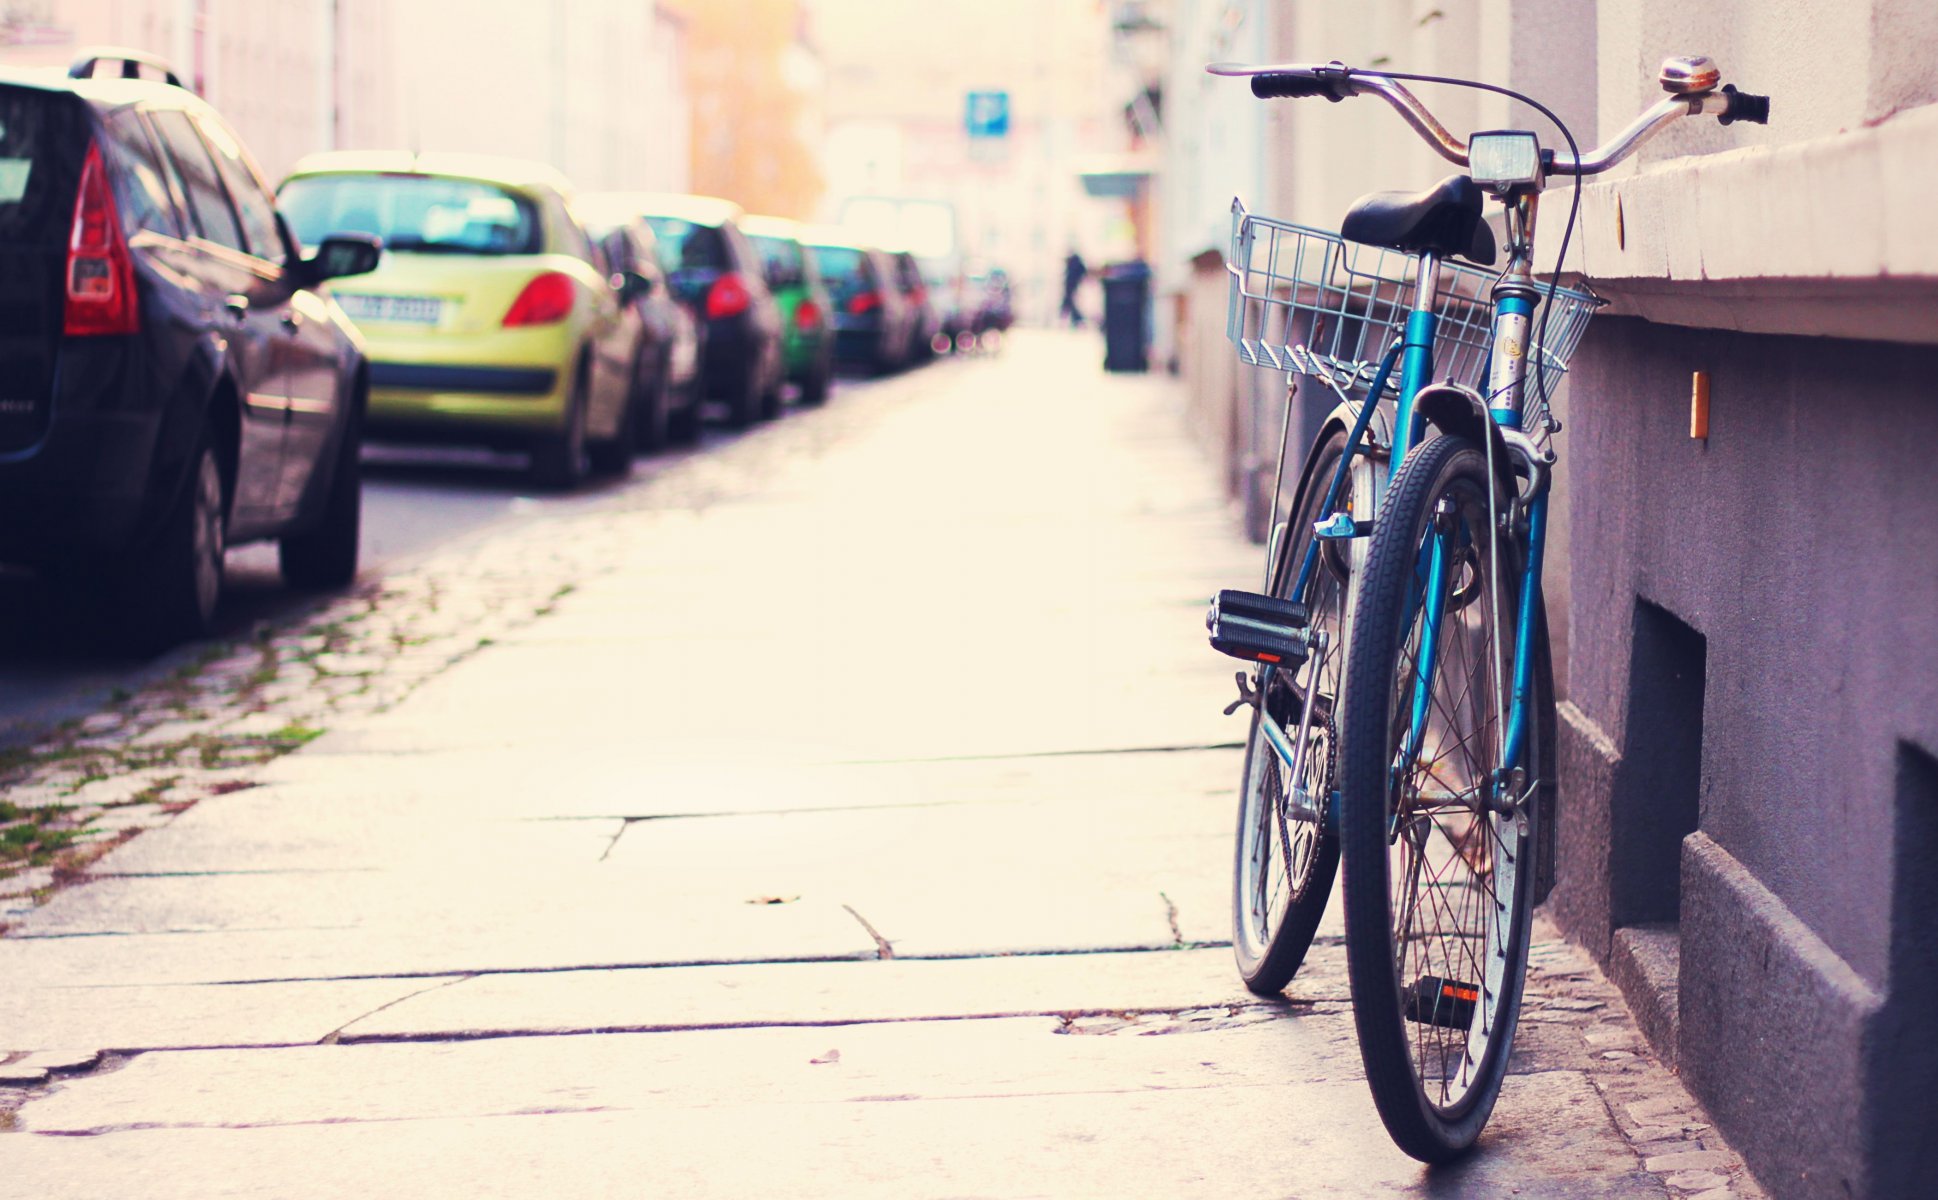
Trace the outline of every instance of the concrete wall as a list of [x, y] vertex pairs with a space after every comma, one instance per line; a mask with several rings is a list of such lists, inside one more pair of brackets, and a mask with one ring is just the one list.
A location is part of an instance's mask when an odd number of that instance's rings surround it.
[[[1573, 437], [1575, 670], [1563, 724], [1562, 880], [1550, 905], [1562, 924], [1646, 992], [1652, 982], [1626, 929], [1640, 924], [1679, 933], [1679, 995], [1658, 1034], [1690, 1085], [1777, 1195], [1909, 1195], [1883, 1182], [1915, 1156], [1931, 1168], [1928, 1139], [1872, 1146], [1878, 1112], [1922, 1111], [1925, 1129], [1938, 1128], [1929, 1060], [1904, 1057], [1930, 1040], [1932, 970], [1905, 956], [1906, 938], [1928, 941], [1928, 909], [1909, 930], [1891, 917], [1938, 869], [1922, 831], [1938, 821], [1938, 799], [1903, 780], [1938, 749], [1938, 496], [1929, 455], [1938, 442], [1938, 349], [1688, 330], [1610, 318], [1593, 330], [1576, 369]], [[1684, 731], [1660, 728], [1662, 672], [1699, 674], [1695, 827], [1661, 845], [1675, 784], [1657, 768]], [[1636, 643], [1664, 613], [1701, 637], [1702, 662], [1648, 663]], [[1689, 379], [1696, 368], [1712, 373], [1710, 438], [1688, 436]], [[1886, 1034], [1916, 1013], [1928, 1023], [1909, 1044]]]

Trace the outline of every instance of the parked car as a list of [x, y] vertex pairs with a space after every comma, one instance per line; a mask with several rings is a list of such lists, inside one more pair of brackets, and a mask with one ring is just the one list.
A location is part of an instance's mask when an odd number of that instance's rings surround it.
[[631, 301], [647, 283], [631, 276], [616, 290], [568, 205], [566, 181], [548, 166], [511, 159], [389, 151], [318, 154], [302, 160], [281, 187], [282, 205], [297, 233], [308, 240], [351, 231], [382, 237], [386, 250], [379, 268], [336, 297], [367, 339], [371, 361], [370, 434], [398, 439], [477, 444], [530, 452], [534, 476], [547, 487], [570, 488], [592, 471], [614, 475], [629, 470], [635, 447], [639, 381], [634, 367], [646, 334]]
[[895, 284], [914, 311], [914, 330], [910, 342], [910, 361], [918, 361], [932, 357], [936, 352], [936, 344], [941, 328], [941, 314], [931, 299], [929, 284], [921, 264], [914, 254], [904, 250], [891, 254], [895, 269], [894, 278]]
[[655, 234], [641, 217], [608, 224], [595, 216], [587, 218], [587, 228], [607, 269], [621, 282], [636, 275], [642, 282], [631, 289], [632, 301], [646, 332], [632, 365], [636, 376], [635, 401], [642, 406], [635, 416], [636, 446], [642, 450], [657, 450], [672, 442], [688, 443], [698, 436], [700, 424], [700, 369], [704, 328], [687, 307], [675, 299], [660, 262]]
[[814, 259], [800, 243], [801, 225], [781, 218], [748, 216], [740, 225], [762, 257], [765, 277], [779, 305], [784, 330], [783, 351], [787, 378], [799, 386], [802, 405], [819, 405], [827, 399], [833, 372], [833, 332], [829, 296]]
[[703, 394], [726, 403], [729, 423], [738, 428], [779, 413], [784, 372], [781, 312], [764, 278], [759, 254], [740, 229], [741, 209], [730, 202], [709, 197], [646, 193], [608, 193], [586, 196], [581, 207], [606, 219], [639, 215], [652, 227], [673, 293], [707, 326], [701, 372]]
[[894, 370], [908, 362], [917, 314], [894, 282], [896, 265], [887, 253], [852, 240], [837, 230], [809, 230], [804, 233], [804, 241], [825, 283], [833, 313], [836, 361], [878, 373]]
[[[300, 587], [342, 586], [356, 574], [360, 529], [359, 433], [367, 376], [358, 336], [330, 301], [324, 281], [370, 270], [379, 254], [371, 239], [326, 240], [307, 258], [290, 236], [253, 160], [221, 117], [152, 59], [105, 53], [78, 60], [69, 77], [0, 71], [0, 340], [7, 368], [0, 378], [0, 559], [40, 568], [107, 611], [117, 632], [134, 647], [151, 650], [208, 632], [222, 590], [225, 549], [240, 542], [277, 538], [284, 578]], [[165, 80], [91, 77], [102, 62], [161, 71]]]

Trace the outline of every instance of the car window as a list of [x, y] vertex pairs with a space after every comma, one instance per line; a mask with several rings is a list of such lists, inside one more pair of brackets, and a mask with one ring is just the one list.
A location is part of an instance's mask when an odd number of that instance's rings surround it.
[[434, 175], [360, 173], [334, 173], [295, 177], [284, 184], [279, 197], [282, 210], [299, 240], [313, 246], [330, 234], [348, 231], [382, 237], [387, 249], [407, 252], [489, 255], [535, 254], [543, 245], [538, 210], [531, 200], [489, 182]]
[[78, 104], [71, 99], [28, 88], [0, 87], [0, 241], [49, 243], [64, 242], [70, 232], [85, 122]]
[[220, 121], [205, 114], [197, 117], [196, 122], [210, 148], [242, 224], [249, 248], [256, 256], [281, 265], [287, 261], [288, 251], [277, 223], [274, 202], [238, 140]]
[[115, 164], [115, 197], [126, 235], [131, 236], [144, 229], [178, 238], [184, 234], [158, 149], [145, 122], [134, 109], [124, 109], [111, 114], [103, 124], [108, 136], [105, 144]]
[[719, 228], [696, 224], [676, 217], [648, 216], [646, 220], [658, 240], [661, 261], [666, 270], [673, 271], [689, 268], [732, 269], [728, 248]]
[[867, 278], [867, 256], [860, 249], [838, 246], [816, 246], [810, 248], [822, 276], [831, 283]]
[[151, 117], [180, 179], [197, 232], [208, 241], [240, 251], [246, 251], [246, 244], [226, 191], [221, 182], [209, 151], [184, 111], [170, 109], [151, 112]]
[[792, 239], [759, 235], [747, 235], [762, 264], [764, 273], [771, 279], [799, 279], [805, 271], [800, 245]]
[[563, 252], [585, 260], [604, 271], [604, 267], [591, 239], [584, 228], [561, 203], [555, 201], [549, 206], [562, 232], [562, 247]]

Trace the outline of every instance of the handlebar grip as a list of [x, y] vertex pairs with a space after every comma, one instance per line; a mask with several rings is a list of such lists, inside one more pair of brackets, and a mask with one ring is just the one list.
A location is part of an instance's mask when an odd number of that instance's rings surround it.
[[1728, 100], [1728, 108], [1719, 118], [1719, 124], [1728, 125], [1740, 120], [1760, 124], [1768, 124], [1770, 101], [1768, 96], [1757, 95], [1738, 91], [1734, 85], [1725, 85], [1722, 89]]
[[1250, 77], [1250, 86], [1254, 95], [1262, 99], [1324, 96], [1334, 103], [1343, 98], [1336, 90], [1334, 81], [1294, 73], [1265, 73]]

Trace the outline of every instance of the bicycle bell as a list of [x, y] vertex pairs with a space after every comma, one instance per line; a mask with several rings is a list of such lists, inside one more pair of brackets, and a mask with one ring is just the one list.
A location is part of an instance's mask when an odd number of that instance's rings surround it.
[[1664, 60], [1657, 80], [1666, 92], [1678, 95], [1700, 94], [1714, 90], [1720, 82], [1720, 70], [1712, 59], [1704, 55], [1672, 57]]

